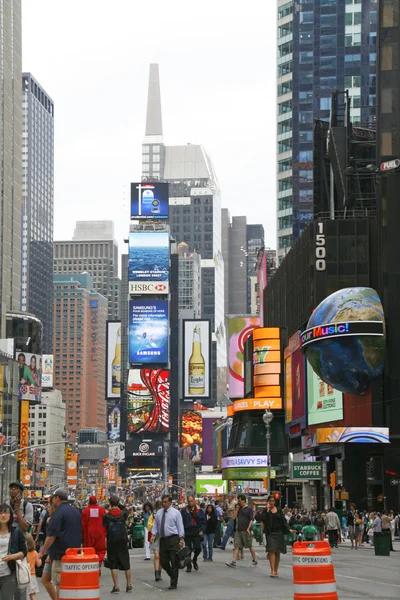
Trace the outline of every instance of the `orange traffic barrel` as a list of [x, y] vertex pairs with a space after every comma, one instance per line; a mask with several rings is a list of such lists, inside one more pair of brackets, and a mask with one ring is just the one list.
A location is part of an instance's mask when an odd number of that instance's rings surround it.
[[316, 541], [314, 542], [296, 542], [293, 546], [293, 570], [294, 592], [294, 600], [338, 600], [331, 549], [327, 541]]
[[80, 599], [91, 600], [100, 600], [99, 562], [99, 558], [93, 548], [72, 548], [67, 550], [62, 560], [61, 567], [61, 574], [58, 599], [63, 600], [76, 600]]

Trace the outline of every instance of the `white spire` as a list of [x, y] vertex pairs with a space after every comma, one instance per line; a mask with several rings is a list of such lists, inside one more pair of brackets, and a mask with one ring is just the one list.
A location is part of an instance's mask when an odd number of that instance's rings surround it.
[[149, 78], [148, 95], [147, 106], [146, 127], [145, 134], [146, 138], [155, 136], [159, 137], [158, 142], [162, 142], [162, 137], [163, 133], [162, 128], [162, 121], [161, 100], [160, 91], [159, 68], [158, 64], [150, 64]]

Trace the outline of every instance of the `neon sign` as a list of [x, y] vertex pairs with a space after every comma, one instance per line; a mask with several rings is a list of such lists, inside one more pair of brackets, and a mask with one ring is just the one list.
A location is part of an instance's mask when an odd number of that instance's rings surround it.
[[342, 322], [325, 324], [308, 329], [303, 332], [300, 337], [302, 350], [309, 344], [321, 340], [340, 337], [355, 336], [384, 336], [383, 322], [379, 321], [350, 321], [348, 322]]

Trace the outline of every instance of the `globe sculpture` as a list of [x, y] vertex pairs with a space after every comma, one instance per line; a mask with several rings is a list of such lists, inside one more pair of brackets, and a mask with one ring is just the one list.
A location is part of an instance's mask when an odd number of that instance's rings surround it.
[[[309, 319], [306, 332], [313, 328], [317, 328], [304, 336], [305, 340], [316, 332], [326, 334], [326, 339], [313, 339], [311, 344], [305, 341], [304, 352], [309, 363], [318, 376], [326, 383], [338, 390], [347, 393], [361, 395], [366, 392], [371, 381], [381, 376], [383, 371], [385, 351], [385, 331], [383, 307], [377, 292], [373, 288], [356, 287], [342, 289], [330, 295], [319, 304]], [[368, 335], [369, 322], [380, 322], [370, 324], [371, 331], [381, 330], [380, 334]], [[361, 335], [345, 332], [357, 331], [357, 327], [365, 329]], [[341, 323], [341, 326], [320, 328], [321, 326]]]

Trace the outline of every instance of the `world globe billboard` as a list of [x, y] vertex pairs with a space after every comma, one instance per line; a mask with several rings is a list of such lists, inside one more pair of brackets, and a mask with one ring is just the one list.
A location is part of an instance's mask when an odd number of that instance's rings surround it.
[[325, 383], [342, 392], [361, 395], [367, 391], [371, 381], [381, 376], [383, 371], [386, 339], [383, 307], [377, 292], [371, 288], [357, 287], [342, 289], [330, 295], [319, 304], [308, 321], [307, 328], [301, 335], [301, 345], [308, 361], [315, 372]]

